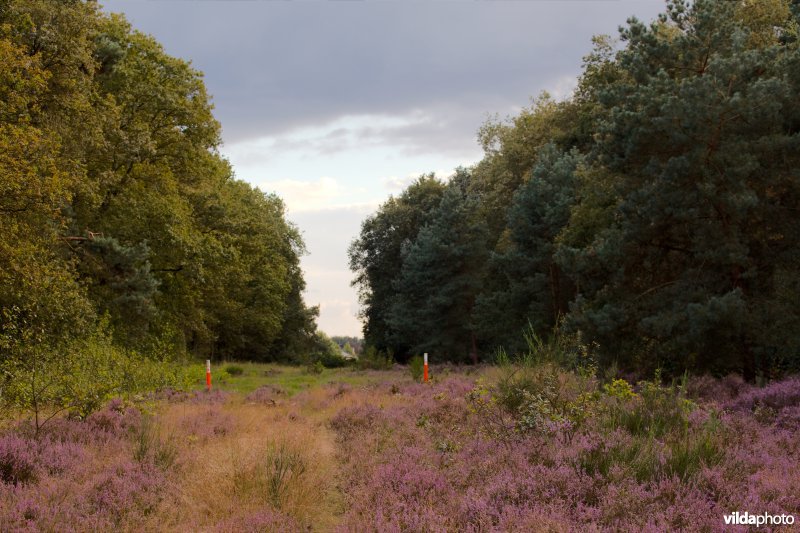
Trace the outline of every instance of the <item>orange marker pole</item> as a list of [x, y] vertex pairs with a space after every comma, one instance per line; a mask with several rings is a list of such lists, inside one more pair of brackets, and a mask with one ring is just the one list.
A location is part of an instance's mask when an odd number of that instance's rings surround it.
[[211, 365], [210, 360], [206, 360], [206, 382], [207, 390], [210, 391], [212, 387], [211, 369]]
[[428, 361], [428, 354], [424, 353], [423, 381], [427, 383], [429, 378]]

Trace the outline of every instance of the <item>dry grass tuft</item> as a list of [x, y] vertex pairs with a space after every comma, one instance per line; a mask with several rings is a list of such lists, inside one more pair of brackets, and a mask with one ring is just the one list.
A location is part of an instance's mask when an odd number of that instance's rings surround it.
[[[194, 435], [182, 433], [185, 461], [177, 482], [178, 492], [158, 510], [165, 523], [176, 529], [208, 530], [233, 517], [269, 508], [294, 518], [304, 529], [329, 530], [335, 527], [336, 517], [342, 514], [341, 498], [336, 489], [337, 468], [335, 463], [333, 438], [323, 421], [308, 405], [296, 401], [275, 407], [245, 403], [240, 399], [223, 406], [221, 414], [232, 419], [232, 425], [226, 432], [214, 434], [209, 438], [198, 438]], [[213, 413], [206, 406], [183, 403], [169, 406], [159, 417], [161, 426], [177, 428], [186, 427], [185, 421]], [[292, 417], [299, 409], [302, 415]]]

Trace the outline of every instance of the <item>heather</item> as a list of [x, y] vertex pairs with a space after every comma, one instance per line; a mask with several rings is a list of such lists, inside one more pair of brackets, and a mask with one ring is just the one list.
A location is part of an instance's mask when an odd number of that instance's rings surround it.
[[[330, 421], [338, 437], [345, 468], [348, 507], [339, 530], [424, 531], [552, 530], [556, 531], [681, 530], [722, 531], [725, 527], [721, 516], [734, 510], [779, 514], [800, 512], [800, 447], [796, 427], [785, 420], [796, 420], [798, 380], [790, 379], [760, 388], [751, 387], [727, 402], [734, 408], [687, 397], [686, 390], [697, 390], [691, 380], [670, 386], [655, 380], [631, 384], [619, 378], [603, 383], [593, 376], [564, 371], [546, 364], [489, 370], [490, 378], [473, 379], [456, 373], [429, 385], [410, 385], [383, 391], [370, 402], [346, 407]], [[765, 418], [758, 406], [770, 404], [774, 412]], [[705, 379], [724, 387], [724, 380]]]
[[[246, 371], [209, 391], [172, 392], [168, 390], [134, 401], [114, 399], [88, 417], [57, 416], [37, 432], [30, 419], [8, 419], [0, 436], [0, 520], [4, 531], [249, 531], [513, 531], [726, 530], [722, 516], [735, 510], [775, 514], [800, 512], [800, 396], [796, 377], [755, 386], [735, 378], [687, 377], [673, 382], [656, 375], [636, 382], [597, 371], [588, 359], [568, 370], [544, 357], [530, 357], [485, 367], [432, 366], [430, 383], [419, 383], [407, 367], [388, 370], [327, 369], [321, 374], [304, 374], [304, 368], [245, 365]], [[286, 388], [302, 378], [303, 388]]]

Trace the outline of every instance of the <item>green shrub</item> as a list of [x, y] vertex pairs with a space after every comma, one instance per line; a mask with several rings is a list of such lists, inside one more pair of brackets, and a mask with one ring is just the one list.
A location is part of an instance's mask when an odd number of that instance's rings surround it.
[[612, 381], [604, 385], [603, 388], [604, 392], [609, 396], [618, 400], [625, 401], [633, 399], [637, 396], [630, 384], [625, 379], [615, 379]]
[[325, 367], [320, 360], [308, 363], [306, 366], [306, 372], [312, 374], [321, 374], [325, 369]]
[[323, 353], [317, 361], [325, 368], [340, 368], [346, 366], [348, 363], [346, 359], [337, 353], [336, 354], [328, 353]]
[[244, 368], [240, 366], [236, 365], [227, 365], [224, 369], [224, 371], [228, 373], [229, 375], [233, 377], [240, 376], [244, 374]]
[[306, 361], [307, 366], [312, 366], [318, 362], [325, 368], [338, 368], [347, 365], [347, 360], [343, 357], [339, 346], [324, 333], [319, 330], [315, 336], [313, 347]]
[[392, 368], [393, 364], [393, 357], [391, 351], [387, 353], [379, 351], [372, 346], [368, 346], [356, 364], [358, 368], [364, 370], [368, 369], [377, 370], [387, 370]]
[[604, 386], [606, 397], [606, 424], [611, 427], [621, 427], [634, 435], [649, 435], [657, 438], [674, 431], [684, 434], [688, 428], [688, 416], [697, 406], [685, 397], [683, 387], [671, 386], [661, 386], [660, 381], [660, 373], [657, 372], [653, 381], [642, 381], [638, 383], [639, 393], [635, 394], [629, 384], [623, 380], [616, 380]]
[[409, 370], [411, 374], [414, 381], [421, 381], [423, 377], [424, 371], [424, 361], [422, 357], [418, 355], [414, 355], [409, 361]]
[[105, 325], [101, 325], [92, 335], [59, 347], [42, 344], [27, 347], [18, 357], [12, 356], [0, 361], [0, 374], [5, 376], [1, 401], [8, 406], [31, 414], [37, 433], [43, 425], [60, 413], [67, 412], [77, 418], [84, 418], [101, 407], [113, 397], [136, 399], [148, 393], [168, 388], [184, 390], [190, 387], [193, 380], [184, 366], [169, 360], [152, 359], [141, 354], [115, 345]]
[[550, 363], [565, 369], [574, 370], [580, 374], [593, 375], [597, 368], [594, 355], [598, 348], [596, 343], [588, 344], [584, 343], [580, 332], [567, 333], [562, 330], [559, 323], [555, 326], [548, 337], [544, 338], [537, 333], [530, 323], [523, 334], [527, 348], [527, 352], [524, 356], [530, 363], [537, 364]]

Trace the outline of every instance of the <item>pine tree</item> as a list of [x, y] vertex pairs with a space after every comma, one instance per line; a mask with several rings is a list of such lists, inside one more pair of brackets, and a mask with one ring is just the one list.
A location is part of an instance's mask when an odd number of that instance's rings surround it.
[[[800, 339], [800, 316], [785, 305], [788, 294], [796, 294], [796, 284], [788, 282], [797, 272], [798, 227], [796, 222], [800, 182], [798, 178], [798, 47], [781, 38], [796, 31], [785, 2], [776, 2], [787, 9], [771, 12], [769, 21], [751, 10], [752, 2], [716, 2], [699, 0], [690, 6], [680, 0], [669, 3], [667, 15], [649, 27], [635, 20], [621, 34], [628, 45], [615, 59], [625, 74], [598, 92], [603, 111], [594, 158], [600, 187], [614, 203], [604, 224], [593, 227], [584, 247], [564, 246], [565, 265], [572, 270], [581, 292], [571, 320], [573, 326], [591, 333], [606, 347], [606, 358], [619, 357], [623, 363], [641, 369], [663, 366], [675, 372], [688, 368], [719, 371], [765, 372], [779, 359], [796, 361]], [[782, 324], [778, 336], [773, 324]]]
[[392, 328], [394, 345], [404, 342], [410, 344], [412, 352], [431, 352], [453, 361], [478, 361], [478, 339], [471, 319], [487, 258], [487, 232], [485, 222], [478, 217], [478, 198], [468, 193], [470, 173], [462, 169], [452, 178], [430, 223], [422, 228], [414, 241], [404, 246], [402, 253], [402, 271], [393, 284], [397, 296], [390, 310], [388, 321]]

